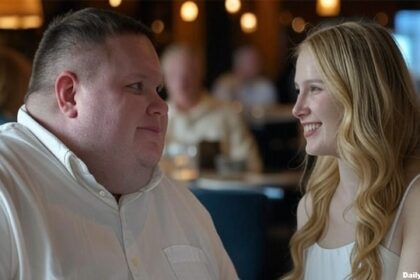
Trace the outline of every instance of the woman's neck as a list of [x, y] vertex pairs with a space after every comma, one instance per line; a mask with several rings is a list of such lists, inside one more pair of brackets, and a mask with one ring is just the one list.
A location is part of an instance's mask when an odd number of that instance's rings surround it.
[[339, 160], [338, 163], [339, 170], [340, 180], [337, 190], [338, 191], [343, 192], [346, 196], [350, 198], [355, 198], [360, 181], [360, 179], [359, 178], [354, 171], [350, 166], [350, 165], [342, 160]]

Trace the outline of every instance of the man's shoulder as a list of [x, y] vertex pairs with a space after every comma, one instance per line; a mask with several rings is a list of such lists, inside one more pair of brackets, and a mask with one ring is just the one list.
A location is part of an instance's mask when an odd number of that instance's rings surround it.
[[14, 122], [10, 122], [0, 126], [0, 149], [1, 151], [3, 147], [7, 146], [7, 147], [19, 144], [19, 143], [29, 141], [30, 137], [26, 127], [21, 124]]
[[27, 127], [22, 124], [14, 122], [10, 122], [0, 126], [0, 151], [4, 149], [5, 147], [9, 148], [15, 146], [28, 145], [32, 145], [39, 142], [33, 133]]
[[21, 124], [17, 123], [8, 123], [0, 126], [0, 169], [4, 171], [6, 170], [10, 171], [15, 170], [19, 170], [23, 172], [27, 167], [36, 166], [45, 162], [45, 147], [28, 128]]
[[164, 200], [166, 206], [169, 206], [170, 208], [178, 213], [190, 213], [187, 215], [198, 216], [204, 216], [208, 217], [208, 213], [189, 188], [187, 183], [176, 181], [164, 175], [159, 185], [155, 190], [157, 194]]
[[165, 196], [168, 196], [168, 198], [176, 203], [179, 202], [176, 200], [183, 199], [181, 200], [187, 199], [191, 199], [192, 194], [191, 193], [188, 188], [188, 186], [186, 183], [174, 180], [169, 177], [165, 174], [163, 174], [160, 182], [156, 189], [157, 192]]

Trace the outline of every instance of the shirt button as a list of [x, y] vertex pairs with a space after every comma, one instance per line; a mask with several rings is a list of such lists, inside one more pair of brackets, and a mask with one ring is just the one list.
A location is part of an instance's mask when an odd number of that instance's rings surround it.
[[101, 190], [99, 193], [99, 194], [101, 197], [105, 197], [106, 195], [105, 191]]

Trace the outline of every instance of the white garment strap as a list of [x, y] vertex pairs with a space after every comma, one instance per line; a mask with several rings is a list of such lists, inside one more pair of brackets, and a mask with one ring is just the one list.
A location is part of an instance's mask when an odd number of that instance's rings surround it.
[[402, 211], [403, 207], [403, 205], [409, 192], [415, 181], [419, 178], [420, 178], [420, 174], [414, 177], [414, 178], [410, 183], [405, 192], [402, 198], [399, 206], [392, 225], [390, 235], [388, 241], [386, 245], [386, 248], [390, 248], [390, 246], [392, 242], [398, 221]]

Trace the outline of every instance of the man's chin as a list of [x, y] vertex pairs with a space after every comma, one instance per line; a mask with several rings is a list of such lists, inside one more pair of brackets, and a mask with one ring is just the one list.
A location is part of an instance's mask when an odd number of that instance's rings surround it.
[[140, 163], [143, 167], [148, 168], [154, 168], [159, 164], [161, 157], [162, 154], [160, 153], [156, 153], [158, 154], [150, 154], [146, 156], [141, 157], [139, 160]]

